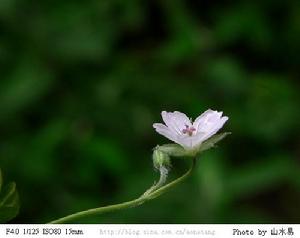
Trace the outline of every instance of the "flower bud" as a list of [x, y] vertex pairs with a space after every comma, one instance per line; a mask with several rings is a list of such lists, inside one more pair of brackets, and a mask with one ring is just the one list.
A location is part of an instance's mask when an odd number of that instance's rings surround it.
[[155, 148], [153, 152], [153, 164], [155, 168], [159, 170], [161, 167], [165, 167], [166, 168], [170, 167], [171, 163], [170, 164], [170, 159], [169, 155]]

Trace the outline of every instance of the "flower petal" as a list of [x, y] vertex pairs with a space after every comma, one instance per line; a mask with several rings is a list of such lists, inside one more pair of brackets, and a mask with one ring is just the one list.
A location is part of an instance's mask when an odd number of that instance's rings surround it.
[[211, 121], [213, 122], [214, 121], [222, 116], [222, 112], [212, 111], [214, 110], [209, 109], [207, 110], [195, 119], [194, 124], [193, 122], [193, 126], [198, 132], [199, 127], [202, 127], [206, 122]]
[[189, 149], [188, 150], [193, 148], [194, 146], [194, 140], [193, 136], [187, 136], [179, 138], [177, 143], [184, 147], [185, 149]]
[[206, 135], [206, 133], [200, 132], [196, 133], [193, 137], [193, 140], [192, 147], [197, 147], [201, 145], [204, 140], [204, 139]]
[[214, 122], [209, 130], [207, 130], [205, 136], [201, 139], [204, 141], [209, 138], [215, 134], [222, 128], [225, 123], [229, 118], [226, 116], [223, 117], [219, 119], [220, 120]]
[[163, 120], [167, 127], [174, 133], [178, 135], [182, 134], [181, 133], [181, 129], [175, 124], [173, 120], [170, 116], [171, 113], [164, 111], [163, 110], [161, 114], [163, 119]]
[[153, 126], [158, 133], [175, 142], [178, 143], [177, 136], [172, 130], [163, 124], [161, 123], [154, 123]]
[[186, 125], [190, 126], [192, 125], [190, 119], [183, 113], [177, 111], [171, 112], [167, 112], [163, 111], [162, 114], [163, 119], [165, 123], [168, 127], [179, 135], [183, 135], [182, 130], [186, 128]]
[[177, 122], [176, 123], [184, 128], [186, 126], [184, 125], [188, 125], [191, 126], [191, 122], [189, 118], [186, 116], [187, 115], [178, 111], [174, 111], [173, 113], [170, 113], [170, 116], [174, 118], [172, 119]]

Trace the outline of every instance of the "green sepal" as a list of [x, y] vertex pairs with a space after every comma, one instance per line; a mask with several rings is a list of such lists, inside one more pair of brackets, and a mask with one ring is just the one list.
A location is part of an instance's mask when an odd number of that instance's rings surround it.
[[230, 132], [226, 132], [218, 134], [217, 134], [211, 137], [202, 143], [197, 152], [198, 153], [202, 153], [204, 151], [212, 148], [215, 147], [216, 143], [217, 143], [223, 139], [228, 135], [232, 133]]
[[178, 157], [187, 156], [188, 155], [188, 151], [187, 151], [181, 146], [177, 144], [165, 144], [161, 146], [157, 146], [156, 149], [169, 155], [170, 156], [174, 157]]
[[232, 133], [228, 132], [225, 132], [223, 133], [217, 134], [211, 137], [205, 141], [198, 147], [196, 147], [190, 150], [188, 150], [184, 148], [178, 144], [165, 144], [161, 146], [157, 146], [155, 149], [167, 154], [168, 155], [172, 157], [194, 157], [203, 152], [214, 147], [215, 147], [216, 143], [217, 143], [223, 139], [228, 135]]
[[[13, 182], [11, 182], [4, 186], [3, 185], [3, 190], [0, 190], [0, 223], [4, 223], [12, 219], [18, 214], [20, 206], [18, 193], [16, 189], [16, 184]], [[2, 185], [2, 181], [1, 170], [0, 173], [0, 185]], [[2, 186], [0, 186], [0, 189], [2, 189]]]

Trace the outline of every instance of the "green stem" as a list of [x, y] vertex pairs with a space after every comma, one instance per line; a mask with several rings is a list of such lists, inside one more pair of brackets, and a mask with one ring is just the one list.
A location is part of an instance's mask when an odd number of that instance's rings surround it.
[[96, 208], [90, 209], [72, 214], [52, 221], [48, 224], [53, 224], [72, 223], [72, 221], [80, 219], [89, 216], [103, 214], [103, 213], [115, 211], [127, 208], [135, 207], [140, 205], [147, 201], [155, 198], [161, 195], [173, 187], [181, 182], [189, 176], [195, 166], [196, 159], [193, 159], [192, 165], [190, 167], [187, 172], [180, 177], [173, 181], [161, 187], [154, 191], [149, 192], [151, 193], [144, 194], [140, 197], [136, 199], [126, 202], [118, 204], [112, 205]]
[[194, 157], [191, 165], [187, 172], [180, 177], [173, 181], [169, 183], [162, 187], [161, 187], [150, 194], [149, 193], [148, 199], [153, 199], [161, 195], [178, 184], [183, 181], [190, 175], [196, 164], [196, 157], [195, 159]]
[[146, 199], [144, 198], [139, 198], [130, 201], [118, 204], [101, 207], [87, 210], [75, 213], [58, 219], [50, 222], [49, 224], [57, 224], [70, 223], [75, 220], [94, 215], [98, 215], [104, 213], [114, 211], [123, 209], [137, 206], [143, 203]]
[[168, 169], [163, 166], [161, 166], [159, 170], [160, 174], [160, 178], [158, 182], [156, 183], [145, 192], [142, 196], [142, 197], [146, 197], [150, 195], [149, 194], [161, 187], [163, 186], [166, 181], [168, 174]]

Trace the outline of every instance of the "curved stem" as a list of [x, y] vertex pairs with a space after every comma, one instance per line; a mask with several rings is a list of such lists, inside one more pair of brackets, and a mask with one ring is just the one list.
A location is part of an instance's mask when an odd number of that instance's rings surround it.
[[49, 222], [49, 224], [55, 224], [70, 223], [75, 220], [83, 218], [88, 216], [97, 215], [108, 212], [119, 210], [126, 208], [134, 207], [142, 204], [142, 203], [147, 199], [142, 197], [137, 199], [136, 199], [126, 202], [118, 204], [112, 205], [96, 208], [90, 209], [72, 214], [56, 220]]
[[161, 195], [167, 191], [168, 190], [172, 188], [184, 180], [190, 175], [196, 164], [196, 158], [193, 158], [192, 165], [190, 167], [187, 172], [180, 177], [167, 184], [166, 185], [161, 187], [153, 192], [149, 194], [148, 199], [152, 199], [157, 197]]
[[140, 205], [147, 201], [155, 198], [161, 195], [171, 188], [178, 184], [188, 177], [193, 169], [195, 165], [196, 159], [193, 159], [192, 165], [190, 167], [187, 172], [180, 177], [173, 181], [153, 191], [152, 189], [148, 194], [147, 192], [148, 190], [140, 197], [136, 199], [126, 202], [118, 204], [112, 205], [96, 208], [90, 209], [72, 214], [49, 222], [49, 224], [55, 224], [70, 223], [75, 220], [94, 215], [104, 214], [102, 213], [110, 212], [127, 208], [135, 207]]
[[157, 183], [153, 183], [155, 184], [147, 190], [141, 197], [146, 197], [151, 193], [159, 188], [163, 186], [167, 179], [168, 173], [168, 169], [163, 166], [161, 166], [159, 170], [160, 173], [160, 177], [158, 182]]

